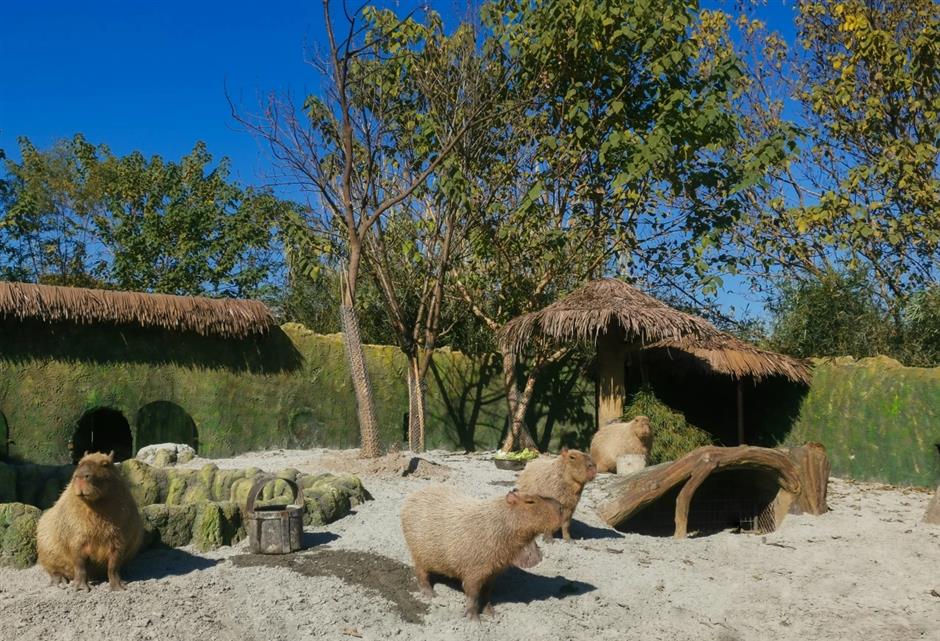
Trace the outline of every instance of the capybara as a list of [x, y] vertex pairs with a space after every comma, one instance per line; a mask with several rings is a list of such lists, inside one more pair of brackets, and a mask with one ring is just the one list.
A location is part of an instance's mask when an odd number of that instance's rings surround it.
[[460, 580], [466, 597], [465, 616], [478, 621], [480, 611], [492, 615], [491, 593], [495, 577], [518, 561], [526, 562], [532, 552], [529, 546], [537, 535], [560, 528], [563, 507], [554, 499], [512, 491], [501, 497], [485, 500], [470, 498], [446, 486], [433, 485], [413, 492], [404, 501], [401, 512], [402, 530], [414, 564], [416, 577], [422, 593], [432, 597], [434, 593], [430, 580], [432, 574]]
[[[583, 452], [564, 448], [556, 459], [541, 458], [531, 461], [520, 474], [517, 480], [517, 487], [521, 492], [555, 498], [563, 507], [563, 517], [561, 527], [563, 539], [570, 540], [570, 527], [573, 514], [579, 501], [585, 484], [596, 477], [596, 467], [591, 457]], [[554, 530], [545, 536], [546, 540], [552, 540]]]
[[652, 433], [649, 419], [645, 416], [639, 416], [628, 422], [614, 422], [600, 428], [592, 438], [590, 452], [599, 472], [616, 472], [617, 458], [627, 454], [639, 454], [644, 456], [647, 460], [652, 446]]
[[90, 590], [88, 575], [100, 576], [106, 574], [112, 590], [125, 589], [119, 573], [121, 566], [136, 554], [140, 546], [143, 532], [143, 522], [134, 499], [126, 482], [114, 464], [114, 452], [107, 454], [86, 452], [74, 471], [72, 478], [53, 507], [42, 515], [37, 526], [38, 559], [49, 574], [54, 585], [60, 585], [71, 578], [76, 589]]

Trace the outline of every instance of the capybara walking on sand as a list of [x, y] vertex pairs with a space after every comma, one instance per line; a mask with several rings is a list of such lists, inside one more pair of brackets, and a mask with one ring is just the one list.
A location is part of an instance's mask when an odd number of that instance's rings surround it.
[[[580, 451], [563, 448], [556, 459], [539, 458], [530, 462], [517, 478], [517, 487], [522, 492], [554, 498], [563, 506], [563, 520], [561, 525], [562, 535], [565, 540], [570, 540], [570, 527], [573, 514], [579, 501], [585, 484], [596, 477], [596, 467], [590, 456]], [[546, 534], [546, 539], [550, 540], [555, 530]]]
[[530, 553], [522, 554], [538, 534], [553, 531], [561, 526], [562, 506], [553, 499], [513, 491], [502, 497], [486, 500], [479, 500], [465, 496], [446, 486], [434, 485], [415, 491], [405, 499], [401, 512], [402, 530], [413, 560], [419, 586], [424, 594], [432, 597], [433, 591], [429, 575], [433, 574], [460, 580], [466, 596], [466, 616], [477, 620], [481, 611], [492, 615], [491, 592], [494, 579], [507, 568]]
[[143, 524], [138, 508], [124, 479], [113, 463], [114, 452], [108, 455], [98, 453], [86, 454], [79, 462], [69, 483], [54, 506], [42, 515], [37, 526], [38, 559], [49, 574], [53, 584], [58, 585], [72, 578], [75, 588], [89, 590], [88, 575], [102, 576], [106, 573], [112, 591], [125, 588], [119, 574], [120, 567], [137, 553], [142, 540]]
[[647, 460], [652, 446], [652, 433], [649, 419], [645, 416], [637, 416], [632, 421], [611, 423], [600, 428], [592, 438], [590, 452], [599, 472], [616, 472], [618, 458], [627, 454], [639, 454], [644, 456]]

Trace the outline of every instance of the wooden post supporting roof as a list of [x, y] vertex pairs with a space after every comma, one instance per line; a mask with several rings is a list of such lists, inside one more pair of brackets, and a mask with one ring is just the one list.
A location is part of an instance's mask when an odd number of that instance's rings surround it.
[[626, 353], [625, 336], [623, 329], [616, 323], [610, 326], [607, 332], [599, 335], [597, 342], [598, 374], [598, 398], [597, 429], [614, 420], [620, 420], [623, 413], [625, 390], [624, 374]]

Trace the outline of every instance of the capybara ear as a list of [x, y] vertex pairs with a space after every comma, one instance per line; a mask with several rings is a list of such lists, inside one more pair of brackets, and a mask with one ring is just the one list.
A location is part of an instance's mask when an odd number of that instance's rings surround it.
[[112, 449], [108, 455], [108, 459], [111, 463], [112, 462], [114, 461], [115, 451], [113, 450]]
[[568, 448], [566, 447], [562, 447], [560, 454], [562, 456], [566, 455], [568, 452]]
[[507, 493], [506, 500], [507, 504], [511, 505], [515, 505], [519, 501], [518, 492], [514, 489]]
[[85, 450], [83, 456], [84, 457], [89, 455], [89, 451], [87, 450]]

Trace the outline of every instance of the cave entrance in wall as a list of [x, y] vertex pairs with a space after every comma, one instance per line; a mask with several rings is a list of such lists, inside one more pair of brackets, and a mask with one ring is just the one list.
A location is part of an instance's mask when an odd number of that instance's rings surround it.
[[125, 460], [133, 456], [133, 440], [129, 423], [120, 411], [110, 408], [102, 407], [87, 411], [79, 420], [71, 442], [71, 454], [73, 462], [77, 463], [86, 451], [108, 453], [113, 450], [117, 461]]
[[137, 450], [148, 445], [166, 443], [187, 444], [199, 452], [198, 432], [193, 418], [178, 404], [168, 401], [155, 401], [141, 407], [137, 414], [136, 420], [137, 438]]

